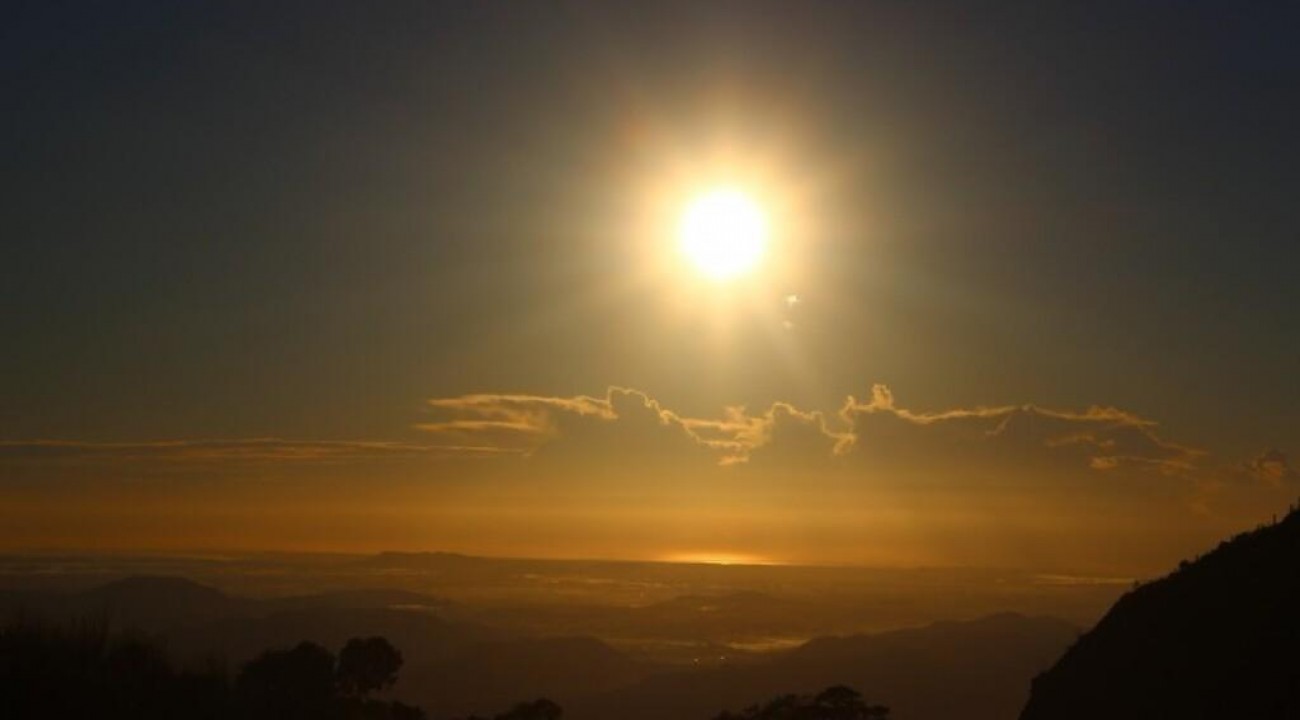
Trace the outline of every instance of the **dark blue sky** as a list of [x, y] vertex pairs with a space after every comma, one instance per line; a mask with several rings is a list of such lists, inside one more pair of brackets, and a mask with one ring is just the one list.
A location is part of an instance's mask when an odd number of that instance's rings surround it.
[[[368, 437], [407, 435], [426, 397], [475, 392], [585, 393], [613, 384], [637, 387], [686, 412], [782, 400], [823, 408], [884, 381], [919, 408], [1035, 403], [1053, 406], [1117, 405], [1153, 417], [1191, 441], [1239, 452], [1297, 445], [1300, 332], [1296, 278], [1300, 177], [1300, 25], [1294, 3], [1000, 3], [983, 6], [916, 3], [155, 3], [33, 2], [11, 7], [0, 30], [1, 196], [0, 437], [103, 440], [249, 436]], [[804, 297], [796, 330], [774, 338], [769, 317], [736, 317], [722, 349], [700, 322], [668, 315], [655, 291], [639, 286], [630, 209], [661, 165], [722, 147], [768, 160], [791, 186], [814, 188], [806, 205], [823, 231], [804, 258], [805, 273], [770, 292]]]

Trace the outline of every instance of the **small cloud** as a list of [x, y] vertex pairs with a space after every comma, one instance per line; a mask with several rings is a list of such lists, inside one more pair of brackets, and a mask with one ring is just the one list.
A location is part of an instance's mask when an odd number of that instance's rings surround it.
[[951, 420], [989, 418], [1000, 418], [1016, 408], [1012, 406], [990, 407], [979, 407], [968, 409], [952, 409], [935, 412], [917, 412], [899, 407], [890, 388], [882, 384], [873, 384], [871, 392], [871, 400], [863, 405], [850, 395], [840, 414], [849, 420], [855, 415], [879, 413], [891, 414], [901, 419], [920, 425], [927, 425]]
[[1279, 487], [1289, 482], [1296, 480], [1298, 474], [1291, 467], [1285, 454], [1275, 448], [1270, 448], [1248, 462], [1247, 467], [1254, 477], [1269, 484]]
[[1089, 459], [1089, 465], [1092, 469], [1101, 471], [1112, 470], [1119, 466], [1119, 459], [1112, 456], [1095, 456]]
[[0, 460], [12, 461], [99, 462], [133, 462], [137, 461], [187, 463], [217, 462], [256, 463], [332, 462], [374, 460], [446, 455], [487, 455], [501, 452], [501, 448], [469, 445], [433, 445], [386, 441], [342, 440], [293, 440], [278, 438], [238, 438], [234, 439], [196, 439], [129, 442], [96, 442], [46, 439], [0, 441]]

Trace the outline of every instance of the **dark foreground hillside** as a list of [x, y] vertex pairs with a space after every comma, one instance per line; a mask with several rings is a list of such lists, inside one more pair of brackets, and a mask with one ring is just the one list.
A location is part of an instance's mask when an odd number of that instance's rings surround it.
[[1294, 510], [1279, 523], [1238, 536], [1167, 577], [1137, 588], [1123, 597], [1093, 630], [1082, 637], [1050, 670], [1036, 679], [1020, 720], [1031, 720], [1195, 718], [1300, 718], [1300, 511]]

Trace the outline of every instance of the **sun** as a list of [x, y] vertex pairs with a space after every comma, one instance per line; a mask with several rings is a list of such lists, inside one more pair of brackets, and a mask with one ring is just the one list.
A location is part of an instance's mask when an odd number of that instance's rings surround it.
[[715, 281], [729, 281], [751, 272], [760, 264], [766, 251], [768, 236], [767, 220], [760, 206], [746, 194], [734, 188], [724, 187], [711, 190], [697, 197], [688, 204], [682, 216], [679, 235], [680, 249], [687, 260], [704, 276]]

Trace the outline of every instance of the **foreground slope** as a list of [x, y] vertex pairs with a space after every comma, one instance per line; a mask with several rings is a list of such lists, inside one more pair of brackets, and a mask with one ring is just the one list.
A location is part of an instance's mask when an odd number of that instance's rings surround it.
[[1279, 523], [1242, 534], [1167, 577], [1134, 589], [1120, 600], [1093, 630], [1081, 638], [1053, 668], [1034, 681], [1030, 701], [1021, 713], [1021, 720], [1156, 718], [1300, 718], [1300, 511], [1294, 510]]

